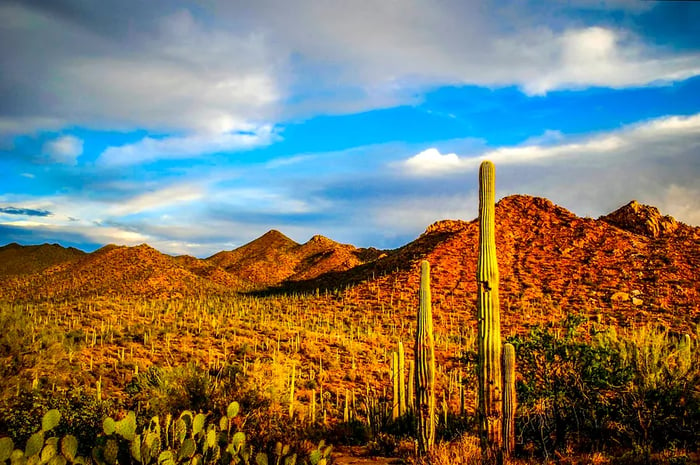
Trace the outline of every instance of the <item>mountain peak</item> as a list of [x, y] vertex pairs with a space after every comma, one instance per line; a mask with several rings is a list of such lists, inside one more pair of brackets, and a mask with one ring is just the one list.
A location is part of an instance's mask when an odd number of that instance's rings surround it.
[[666, 215], [662, 215], [656, 207], [641, 204], [633, 200], [611, 213], [600, 218], [601, 220], [627, 231], [655, 238], [672, 233], [678, 229], [678, 223], [673, 217]]
[[308, 244], [330, 245], [337, 245], [337, 243], [331, 239], [328, 238], [322, 235], [315, 235], [309, 239]]
[[282, 245], [291, 246], [298, 245], [295, 241], [285, 235], [281, 232], [275, 229], [272, 229], [267, 232], [261, 236], [250, 243], [249, 244], [261, 242], [270, 245]]
[[435, 222], [428, 227], [423, 234], [440, 233], [451, 233], [456, 232], [464, 228], [467, 223], [461, 220], [440, 220]]
[[561, 221], [570, 221], [577, 218], [575, 214], [568, 210], [554, 203], [550, 200], [546, 198], [526, 195], [510, 195], [499, 200], [496, 205], [497, 212], [497, 216], [502, 215], [516, 217], [531, 217], [534, 215], [541, 215], [550, 216]]

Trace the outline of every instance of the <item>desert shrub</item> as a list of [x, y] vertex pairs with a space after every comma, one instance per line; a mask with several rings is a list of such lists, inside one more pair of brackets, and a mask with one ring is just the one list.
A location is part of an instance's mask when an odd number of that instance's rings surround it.
[[439, 442], [428, 456], [417, 462], [420, 464], [426, 463], [433, 465], [478, 465], [482, 463], [482, 456], [478, 437], [466, 434], [455, 440], [450, 442]]
[[667, 330], [652, 326], [644, 326], [619, 337], [613, 330], [609, 334], [610, 344], [617, 347], [622, 357], [622, 363], [631, 370], [633, 377], [626, 389], [620, 393], [622, 400], [618, 421], [626, 425], [627, 441], [633, 446], [658, 450], [673, 447], [685, 448], [700, 445], [700, 353], [697, 335], [672, 335]]
[[[139, 412], [140, 416], [146, 418], [186, 410], [197, 412], [223, 412], [231, 399], [237, 399], [245, 413], [246, 432], [251, 441], [264, 447], [271, 447], [278, 442], [288, 443], [301, 440], [308, 437], [319, 438], [322, 434], [290, 419], [286, 408], [273, 399], [281, 397], [282, 388], [278, 384], [284, 381], [284, 377], [279, 375], [284, 372], [281, 365], [271, 367], [253, 364], [245, 376], [238, 364], [226, 364], [216, 368], [206, 369], [194, 364], [189, 364], [184, 366], [165, 368], [154, 366], [134, 377], [126, 388], [126, 392], [131, 396], [128, 408]], [[264, 380], [266, 368], [280, 371], [274, 379]]]
[[580, 326], [581, 320], [573, 317], [568, 317], [560, 330], [543, 327], [533, 328], [527, 337], [515, 337], [510, 340], [516, 348], [520, 380], [517, 384], [519, 411], [517, 429], [522, 436], [523, 443], [531, 443], [543, 455], [548, 455], [556, 449], [562, 450], [570, 440], [580, 444], [583, 440], [599, 447], [606, 438], [606, 425], [610, 424], [612, 412], [619, 407], [619, 398], [613, 393], [626, 386], [632, 378], [631, 370], [623, 365], [620, 353], [607, 345], [593, 344], [586, 341]]
[[192, 363], [186, 365], [169, 368], [163, 368], [153, 365], [146, 371], [134, 376], [124, 390], [132, 397], [128, 408], [137, 409], [138, 405], [147, 415], [155, 415], [161, 412], [172, 412], [186, 410], [201, 411], [206, 412], [220, 410], [240, 391], [240, 383], [237, 378], [241, 372], [240, 368], [236, 365], [227, 364], [213, 369], [206, 369]]
[[[59, 390], [55, 392], [39, 391], [22, 392], [17, 396], [3, 401], [0, 405], [0, 436], [8, 436], [17, 444], [24, 444], [27, 440], [41, 425], [42, 416], [52, 409], [58, 409], [62, 414], [62, 420], [55, 430], [58, 435], [70, 434], [76, 437], [81, 445], [87, 445], [94, 444], [104, 418], [115, 411], [115, 405], [107, 401], [97, 401], [94, 396], [88, 395], [80, 390], [73, 390], [69, 391]], [[89, 449], [81, 451], [84, 455]]]
[[584, 330], [581, 319], [569, 316], [560, 328], [540, 327], [532, 329], [529, 335], [510, 338], [517, 351], [519, 380], [517, 384], [518, 403], [517, 426], [521, 445], [537, 454], [545, 456], [575, 446], [580, 450], [625, 449], [660, 450], [669, 447], [693, 447], [700, 439], [700, 392], [698, 388], [700, 377], [698, 351], [692, 337], [680, 340], [661, 329], [650, 327], [641, 328], [619, 336], [614, 330], [594, 327]]

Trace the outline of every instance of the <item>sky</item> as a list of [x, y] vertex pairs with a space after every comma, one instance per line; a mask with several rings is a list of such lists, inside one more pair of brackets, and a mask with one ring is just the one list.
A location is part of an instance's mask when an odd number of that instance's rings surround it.
[[690, 225], [700, 224], [700, 2], [571, 0], [567, 2], [412, 0], [168, 1], [0, 0], [0, 227], [0, 245], [55, 243], [91, 251], [105, 244], [135, 245], [146, 243], [165, 253], [204, 257], [240, 246], [275, 228], [300, 243], [317, 234], [361, 247], [396, 248], [413, 240], [436, 220], [476, 218], [478, 165], [485, 158], [495, 162], [497, 198], [517, 193], [545, 197], [580, 216], [599, 217], [635, 199]]

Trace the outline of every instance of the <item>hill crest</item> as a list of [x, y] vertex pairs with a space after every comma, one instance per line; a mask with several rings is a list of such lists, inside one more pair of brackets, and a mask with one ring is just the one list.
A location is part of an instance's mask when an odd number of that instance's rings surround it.
[[[203, 260], [192, 257], [169, 257], [146, 245], [131, 247], [109, 245], [71, 262], [61, 263], [25, 277], [16, 277], [6, 288], [15, 290], [13, 295], [38, 296], [70, 295], [78, 285], [79, 294], [88, 292], [155, 297], [272, 289], [278, 292], [324, 289], [343, 290], [344, 294], [368, 305], [401, 305], [409, 309], [419, 282], [419, 262], [425, 258], [431, 263], [433, 292], [436, 309], [443, 305], [472, 307], [475, 293], [475, 272], [478, 244], [478, 225], [475, 221], [445, 220], [432, 224], [415, 240], [395, 250], [360, 249], [317, 235], [300, 245], [275, 229], [235, 250], [221, 252]], [[503, 198], [496, 206], [496, 237], [504, 312], [520, 312], [534, 323], [574, 309], [592, 314], [608, 314], [624, 322], [647, 321], [672, 321], [680, 315], [689, 321], [700, 322], [700, 289], [695, 285], [700, 264], [700, 228], [688, 226], [662, 215], [655, 209], [632, 202], [599, 219], [582, 218], [546, 199], [517, 195]], [[649, 227], [647, 223], [651, 217], [661, 226]], [[17, 250], [11, 244], [0, 250]]]

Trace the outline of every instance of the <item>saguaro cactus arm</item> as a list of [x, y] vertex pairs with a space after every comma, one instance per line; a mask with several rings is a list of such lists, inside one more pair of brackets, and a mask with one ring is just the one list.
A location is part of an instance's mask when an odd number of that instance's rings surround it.
[[504, 451], [506, 455], [510, 455], [514, 449], [515, 445], [515, 416], [517, 404], [515, 382], [515, 349], [512, 344], [507, 343], [503, 345], [503, 386], [504, 390], [503, 399], [503, 433]]

